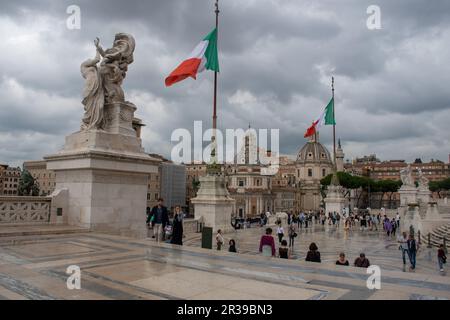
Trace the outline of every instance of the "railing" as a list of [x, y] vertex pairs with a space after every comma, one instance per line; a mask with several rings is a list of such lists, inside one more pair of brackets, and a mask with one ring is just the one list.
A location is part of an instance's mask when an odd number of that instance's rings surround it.
[[0, 225], [6, 224], [47, 223], [50, 221], [51, 197], [34, 197], [12, 196], [0, 197]]

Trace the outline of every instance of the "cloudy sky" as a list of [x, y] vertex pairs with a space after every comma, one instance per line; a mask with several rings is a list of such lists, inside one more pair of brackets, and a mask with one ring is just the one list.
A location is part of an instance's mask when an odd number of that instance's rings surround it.
[[[303, 137], [304, 131], [330, 99], [330, 75], [336, 77], [336, 103], [337, 135], [341, 138], [347, 159], [375, 152], [381, 159], [438, 159], [448, 161], [450, 144], [450, 1], [444, 0], [221, 0], [219, 55], [221, 70], [219, 77], [219, 128], [247, 128], [249, 121], [254, 128], [280, 128], [280, 152], [293, 155], [306, 141]], [[3, 38], [0, 43], [0, 163], [20, 165], [24, 160], [39, 159], [60, 149], [66, 135], [78, 130], [83, 111], [80, 100], [83, 81], [78, 68], [81, 62], [95, 55], [93, 40], [97, 35], [104, 47], [110, 47], [116, 32], [126, 32], [134, 35], [137, 43], [134, 63], [130, 66], [124, 86], [127, 99], [138, 106], [137, 114], [147, 125], [143, 131], [143, 142], [147, 151], [169, 155], [173, 145], [170, 141], [172, 131], [177, 128], [193, 129], [193, 120], [205, 120], [205, 127], [211, 124], [212, 73], [202, 73], [196, 81], [189, 79], [168, 88], [164, 87], [164, 79], [173, 69], [214, 26], [213, 0], [95, 0], [62, 0], [18, 1], [0, 0], [0, 29]], [[374, 3], [381, 8], [381, 30], [368, 30], [366, 8]], [[73, 3], [81, 8], [81, 29], [68, 30], [66, 8]], [[331, 148], [331, 127], [321, 130], [321, 141]]]

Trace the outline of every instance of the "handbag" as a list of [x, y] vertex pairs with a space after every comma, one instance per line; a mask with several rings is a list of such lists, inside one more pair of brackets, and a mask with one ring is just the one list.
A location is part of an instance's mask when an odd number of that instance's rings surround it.
[[293, 236], [294, 238], [298, 236], [297, 233], [294, 233]]

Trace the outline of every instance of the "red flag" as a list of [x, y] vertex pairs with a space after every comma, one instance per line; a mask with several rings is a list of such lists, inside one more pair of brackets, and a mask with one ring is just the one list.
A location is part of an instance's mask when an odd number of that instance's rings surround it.
[[311, 126], [307, 129], [304, 135], [304, 139], [305, 138], [312, 136], [316, 133], [316, 126], [318, 122], [319, 121], [314, 121], [316, 122], [313, 122]]

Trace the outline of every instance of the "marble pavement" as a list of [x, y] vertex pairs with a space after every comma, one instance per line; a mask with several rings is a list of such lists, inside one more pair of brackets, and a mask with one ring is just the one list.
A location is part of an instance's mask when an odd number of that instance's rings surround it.
[[[289, 261], [246, 254], [235, 254], [186, 246], [181, 247], [164, 244], [158, 245], [152, 240], [142, 240], [91, 232], [73, 234], [38, 236], [22, 241], [16, 245], [0, 245], [0, 299], [239, 299], [262, 299], [266, 300], [285, 299], [450, 299], [450, 278], [445, 276], [417, 273], [405, 273], [394, 271], [382, 271], [382, 290], [370, 290], [366, 288], [366, 270], [349, 267], [338, 267], [328, 263], [317, 264], [296, 260]], [[81, 269], [81, 290], [69, 290], [66, 285], [67, 276], [66, 269], [69, 265], [78, 265]]]

